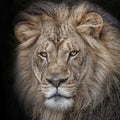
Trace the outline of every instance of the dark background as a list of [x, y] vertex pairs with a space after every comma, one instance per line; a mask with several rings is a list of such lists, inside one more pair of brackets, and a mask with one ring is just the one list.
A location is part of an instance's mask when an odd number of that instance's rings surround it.
[[[14, 35], [14, 21], [15, 17], [19, 12], [20, 11], [27, 7], [31, 2], [36, 1], [37, 0], [0, 0], [0, 68], [1, 72], [0, 83], [1, 83], [0, 98], [2, 100], [0, 103], [1, 117], [2, 119], [0, 120], [26, 120], [28, 119], [24, 117], [24, 113], [22, 108], [20, 107], [16, 97], [15, 96], [13, 90], [14, 76], [13, 72], [15, 57], [15, 49], [18, 44], [19, 44]], [[119, 20], [120, 20], [120, 0], [88, 0], [99, 5], [103, 7], [102, 8], [110, 13]], [[56, 0], [59, 1], [61, 0]], [[51, 0], [53, 1], [55, 0]]]

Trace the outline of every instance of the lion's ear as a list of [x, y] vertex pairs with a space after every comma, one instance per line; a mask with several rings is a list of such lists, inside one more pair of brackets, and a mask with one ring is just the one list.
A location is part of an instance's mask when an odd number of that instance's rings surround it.
[[22, 22], [18, 23], [15, 27], [15, 34], [17, 38], [21, 43], [26, 41], [32, 38], [34, 38], [38, 36], [39, 33], [40, 35], [39, 25], [38, 27], [35, 23], [31, 23], [27, 22], [28, 23], [24, 22]]
[[85, 15], [82, 19], [80, 23], [77, 27], [78, 32], [83, 33], [87, 35], [89, 35], [94, 38], [99, 38], [101, 32], [103, 27], [103, 20], [102, 16], [99, 15], [99, 14], [92, 12], [93, 13], [89, 13]]

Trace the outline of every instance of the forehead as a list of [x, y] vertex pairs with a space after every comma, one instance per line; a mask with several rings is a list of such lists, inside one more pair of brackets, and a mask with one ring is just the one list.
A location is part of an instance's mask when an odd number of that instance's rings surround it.
[[63, 44], [64, 42], [68, 41], [72, 43], [76, 43], [80, 42], [80, 38], [81, 40], [80, 36], [76, 31], [74, 27], [73, 27], [71, 22], [66, 20], [64, 23], [59, 24], [54, 21], [53, 22], [49, 21], [51, 22], [47, 22], [43, 23], [42, 28], [41, 35], [39, 39], [39, 42], [40, 40], [43, 44], [44, 43], [48, 41], [52, 42], [54, 45], [59, 46]]
[[70, 34], [73, 32], [72, 27], [73, 26], [69, 27], [71, 26], [67, 24], [55, 24], [55, 22], [53, 23], [46, 22], [48, 23], [44, 24], [43, 23], [43, 28], [41, 32], [41, 35], [48, 39], [50, 40], [48, 41], [59, 42], [60, 42], [68, 38], [69, 36], [70, 38]]

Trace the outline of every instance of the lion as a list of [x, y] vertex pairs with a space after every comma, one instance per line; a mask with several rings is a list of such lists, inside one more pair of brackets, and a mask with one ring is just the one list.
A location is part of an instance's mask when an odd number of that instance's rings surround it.
[[[120, 30], [115, 26], [118, 25], [113, 21], [117, 21], [113, 18], [101, 8], [97, 6], [92, 3], [85, 1], [80, 1], [73, 4], [66, 2], [59, 3], [47, 2], [41, 2], [37, 1], [39, 2], [33, 4], [18, 15], [18, 20], [15, 26], [15, 33], [16, 37], [20, 42], [17, 49], [16, 65], [15, 69], [16, 73], [15, 90], [19, 100], [24, 106], [27, 116], [29, 116], [31, 120], [120, 120]], [[114, 22], [110, 22], [110, 19]]]

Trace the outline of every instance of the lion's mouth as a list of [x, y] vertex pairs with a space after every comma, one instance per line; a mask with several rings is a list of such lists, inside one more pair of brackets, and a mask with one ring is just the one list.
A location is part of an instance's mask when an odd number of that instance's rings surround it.
[[49, 90], [48, 94], [49, 93], [45, 100], [45, 103], [44, 103], [47, 108], [48, 106], [48, 108], [60, 111], [64, 111], [72, 107], [72, 106], [74, 102], [73, 96], [72, 98], [69, 93], [68, 95], [66, 91], [61, 89], [58, 90], [54, 89], [50, 90], [52, 91]]
[[57, 100], [61, 98], [71, 99], [70, 98], [72, 97], [69, 97], [62, 95], [58, 93], [57, 93], [53, 95], [46, 99], [48, 99], [48, 100], [52, 98], [55, 98]]

